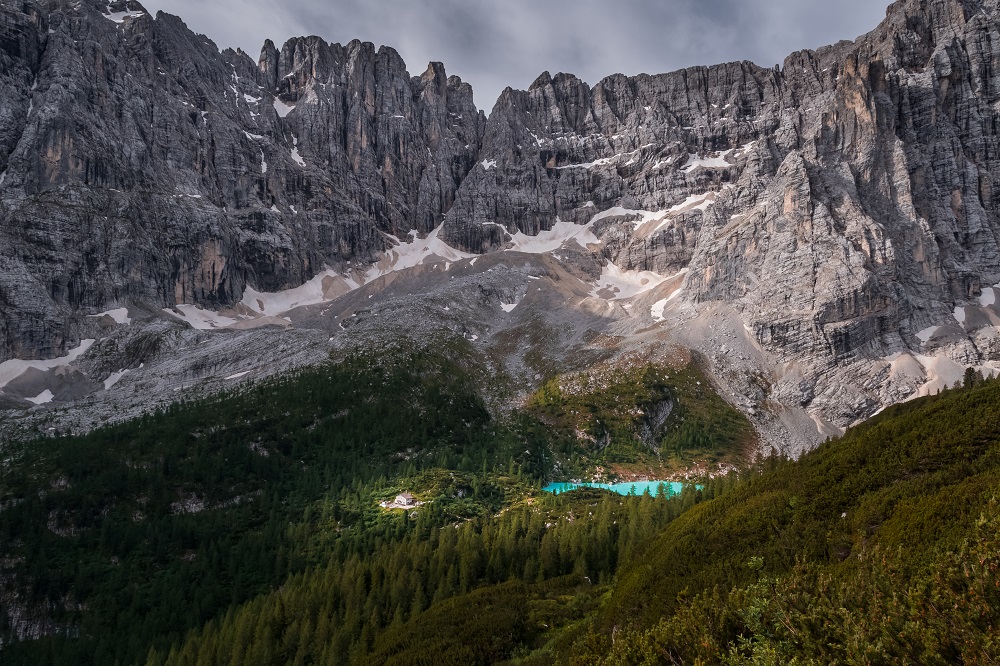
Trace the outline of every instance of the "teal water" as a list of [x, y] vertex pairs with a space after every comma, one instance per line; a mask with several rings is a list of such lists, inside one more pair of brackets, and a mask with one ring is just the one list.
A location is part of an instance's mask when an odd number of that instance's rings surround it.
[[648, 490], [652, 496], [657, 496], [660, 484], [664, 487], [667, 496], [672, 496], [678, 494], [682, 491], [684, 484], [677, 482], [647, 481], [637, 481], [635, 482], [623, 482], [614, 484], [594, 483], [580, 483], [556, 482], [545, 485], [541, 490], [548, 492], [559, 494], [583, 487], [606, 489], [623, 496], [632, 495], [642, 495]]

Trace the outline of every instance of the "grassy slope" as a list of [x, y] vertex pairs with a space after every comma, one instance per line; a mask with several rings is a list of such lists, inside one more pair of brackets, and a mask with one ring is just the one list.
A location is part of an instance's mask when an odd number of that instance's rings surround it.
[[[578, 463], [567, 470], [571, 476], [590, 473], [598, 464], [625, 475], [632, 471], [642, 474], [654, 473], [666, 476], [699, 464], [710, 470], [720, 462], [739, 465], [744, 463], [745, 453], [753, 449], [757, 441], [753, 427], [745, 417], [717, 394], [695, 361], [676, 368], [648, 365], [600, 370], [550, 380], [529, 399], [526, 408], [560, 435], [559, 444], [564, 460], [571, 455], [579, 455]], [[666, 406], [670, 411], [666, 419], [656, 417]]]
[[826, 565], [834, 576], [851, 577], [861, 552], [879, 545], [885, 552], [898, 553], [904, 570], [915, 570], [931, 561], [941, 549], [955, 549], [974, 533], [974, 525], [992, 498], [1000, 494], [1000, 381], [970, 390], [951, 392], [893, 408], [837, 441], [831, 441], [794, 463], [785, 464], [719, 498], [696, 507], [675, 521], [648, 549], [641, 561], [621, 575], [602, 618], [603, 626], [648, 626], [687, 603], [677, 599], [717, 587], [724, 590], [756, 581], [760, 575], [781, 575], [792, 570], [797, 558]]

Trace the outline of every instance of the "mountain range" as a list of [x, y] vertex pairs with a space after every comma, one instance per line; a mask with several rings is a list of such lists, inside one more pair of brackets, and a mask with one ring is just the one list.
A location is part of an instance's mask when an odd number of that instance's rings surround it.
[[[1000, 366], [1000, 315], [993, 285], [1000, 281], [997, 5], [991, 0], [901, 0], [889, 6], [885, 22], [859, 40], [790, 55], [780, 68], [734, 63], [657, 75], [611, 76], [591, 86], [572, 75], [543, 73], [526, 91], [505, 89], [488, 116], [476, 108], [471, 87], [436, 62], [414, 77], [394, 49], [355, 41], [344, 46], [311, 36], [263, 46], [259, 58], [217, 46], [168, 14], [151, 15], [133, 0], [24, 1], [0, 5], [0, 402], [23, 419], [105, 420], [168, 402], [192, 387], [206, 391], [240, 371], [259, 378], [326, 357], [328, 348], [369, 342], [393, 325], [418, 339], [439, 328], [474, 338], [512, 379], [515, 397], [555, 374], [613, 358], [663, 356], [677, 347], [703, 356], [720, 393], [754, 419], [766, 442], [789, 451], [802, 450], [891, 404], [951, 386], [969, 366], [988, 374]], [[66, 418], [48, 412], [73, 405]]]
[[220, 48], [169, 14], [152, 15], [134, 0], [0, 0], [0, 662], [14, 664], [500, 664], [997, 663], [1000, 603], [997, 487], [1000, 470], [1000, 0], [898, 0], [876, 29], [854, 41], [793, 54], [774, 69], [743, 62], [585, 83], [571, 74], [541, 74], [526, 92], [507, 88], [486, 115], [468, 85], [436, 63], [412, 77], [396, 50], [357, 41], [342, 46], [314, 36], [264, 44], [259, 57]]

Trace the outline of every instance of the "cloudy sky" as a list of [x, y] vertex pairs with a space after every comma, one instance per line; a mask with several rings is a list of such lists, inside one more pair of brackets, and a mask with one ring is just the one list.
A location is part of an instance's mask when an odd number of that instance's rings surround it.
[[265, 37], [280, 45], [291, 36], [316, 34], [332, 42], [346, 43], [355, 38], [396, 47], [413, 75], [422, 72], [430, 60], [443, 61], [449, 74], [456, 74], [474, 85], [476, 104], [488, 112], [504, 87], [526, 88], [541, 71], [574, 73], [592, 85], [608, 74], [662, 73], [689, 66], [748, 59], [768, 67], [781, 62], [790, 52], [854, 38], [874, 28], [885, 15], [886, 0], [594, 0], [142, 0], [149, 11], [161, 10], [181, 16], [191, 28], [210, 37], [221, 47], [240, 47], [256, 58]]

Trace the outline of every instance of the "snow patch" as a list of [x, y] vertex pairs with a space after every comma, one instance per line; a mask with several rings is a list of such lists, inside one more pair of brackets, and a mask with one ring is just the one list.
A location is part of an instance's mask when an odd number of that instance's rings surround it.
[[995, 305], [996, 303], [996, 292], [994, 288], [984, 288], [979, 298], [980, 304], [985, 307]]
[[667, 215], [669, 211], [653, 211], [626, 209], [622, 207], [613, 207], [597, 214], [589, 221], [588, 226], [593, 224], [598, 221], [611, 217], [638, 216], [641, 218], [634, 222], [635, 229], [650, 221], [661, 220]]
[[94, 318], [101, 318], [107, 316], [112, 318], [118, 325], [129, 325], [132, 323], [132, 319], [128, 315], [128, 308], [120, 308], [88, 316]]
[[124, 369], [117, 372], [113, 373], [103, 382], [105, 391], [109, 390], [121, 380], [130, 370]]
[[189, 304], [178, 304], [175, 310], [168, 308], [163, 308], [164, 312], [187, 323], [193, 328], [199, 330], [213, 330], [226, 328], [239, 322], [238, 320], [223, 316], [217, 312], [205, 309]]
[[571, 241], [575, 241], [580, 247], [586, 249], [589, 244], [596, 244], [600, 242], [591, 229], [589, 225], [579, 225], [558, 220], [549, 231], [540, 231], [536, 236], [529, 236], [520, 231], [513, 235], [513, 245], [506, 250], [531, 254], [542, 254], [556, 250]]
[[262, 149], [260, 153], [261, 161], [261, 174], [267, 174], [268, 170], [268, 165], [265, 159], [264, 151]]
[[922, 344], [926, 345], [929, 341], [936, 333], [941, 327], [937, 326], [932, 326], [922, 330], [915, 335], [920, 340]]
[[[662, 322], [667, 320], [664, 313], [668, 304], [682, 294], [682, 286], [679, 286], [676, 290], [671, 293], [668, 297], [657, 302], [651, 306], [651, 316], [655, 322]], [[690, 270], [686, 268], [666, 280], [671, 280], [686, 274]]]
[[320, 273], [299, 287], [278, 292], [260, 292], [248, 286], [243, 295], [242, 304], [254, 311], [267, 316], [280, 316], [295, 308], [329, 302], [370, 282], [385, 275], [417, 266], [438, 263], [453, 263], [466, 259], [476, 260], [476, 255], [465, 253], [455, 249], [438, 237], [444, 225], [435, 228], [425, 239], [414, 238], [409, 242], [403, 242], [398, 238], [390, 236], [397, 244], [385, 252], [380, 260], [362, 275], [344, 275], [328, 269]]
[[655, 322], [661, 322], [665, 321], [664, 311], [670, 299], [668, 298], [654, 303], [651, 307], [651, 316]]
[[484, 160], [481, 164], [485, 171], [489, 171], [497, 166], [497, 160], [493, 159], [491, 160]]
[[753, 146], [754, 142], [751, 142], [738, 148], [726, 150], [718, 153], [717, 157], [702, 157], [696, 154], [689, 154], [687, 163], [680, 171], [688, 173], [698, 168], [714, 169], [727, 168], [734, 166], [734, 164], [725, 159], [731, 155], [738, 158]]
[[94, 339], [81, 340], [80, 345], [63, 357], [47, 360], [10, 360], [0, 363], [0, 389], [30, 368], [45, 371], [69, 365], [85, 353], [95, 343]]
[[128, 19], [134, 19], [146, 15], [145, 12], [139, 11], [123, 11], [121, 12], [117, 12], [102, 14], [105, 18], [117, 24], [123, 24]]
[[247, 138], [251, 140], [260, 140], [264, 139], [264, 136], [256, 134], [254, 134], [244, 130], [244, 133]]
[[268, 316], [279, 316], [297, 307], [324, 303], [344, 293], [357, 289], [360, 285], [353, 280], [343, 277], [329, 269], [317, 275], [299, 287], [278, 292], [259, 292], [248, 286], [243, 294], [242, 303], [251, 309]]
[[520, 303], [505, 304], [501, 303], [500, 307], [506, 312], [509, 313], [513, 311]]
[[55, 396], [50, 390], [47, 389], [37, 396], [33, 398], [26, 398], [27, 401], [32, 403], [36, 405], [40, 405], [49, 403], [53, 400]]
[[964, 307], [959, 306], [955, 308], [954, 312], [954, 316], [958, 323], [964, 325], [966, 318], [966, 311]]
[[416, 266], [421, 264], [432, 263], [436, 260], [452, 263], [477, 256], [462, 252], [454, 248], [439, 238], [440, 233], [443, 228], [443, 223], [436, 228], [424, 239], [415, 239], [411, 242], [403, 243], [394, 238], [399, 244], [389, 250], [382, 259], [364, 275], [367, 282], [387, 274]]
[[297, 144], [298, 142], [297, 137], [292, 136], [293, 142], [293, 147], [291, 150], [291, 157], [293, 161], [301, 167], [305, 167], [306, 165], [305, 161], [301, 156], [297, 148]]
[[237, 379], [247, 375], [253, 371], [246, 371], [237, 373], [224, 378], [224, 381], [228, 381]]
[[286, 117], [294, 110], [295, 106], [291, 106], [286, 104], [279, 99], [275, 97], [273, 105], [279, 117], [284, 118]]
[[734, 166], [724, 158], [730, 151], [725, 151], [716, 157], [701, 157], [696, 154], [689, 154], [688, 160], [685, 166], [681, 168], [681, 171], [687, 173], [699, 168], [713, 169], [726, 168]]
[[715, 203], [715, 192], [708, 192], [703, 194], [690, 196], [682, 202], [670, 208], [667, 212], [671, 214], [679, 212], [689, 212], [697, 210], [703, 211]]
[[591, 293], [591, 296], [611, 301], [629, 299], [652, 290], [672, 277], [666, 277], [654, 272], [648, 271], [621, 270], [615, 263], [609, 262], [602, 270], [602, 274]]
[[556, 168], [556, 170], [575, 169], [589, 169], [600, 166], [605, 166], [612, 163], [617, 162], [619, 158], [626, 156], [627, 155], [616, 155], [611, 157], [598, 159], [592, 162], [564, 165]]

